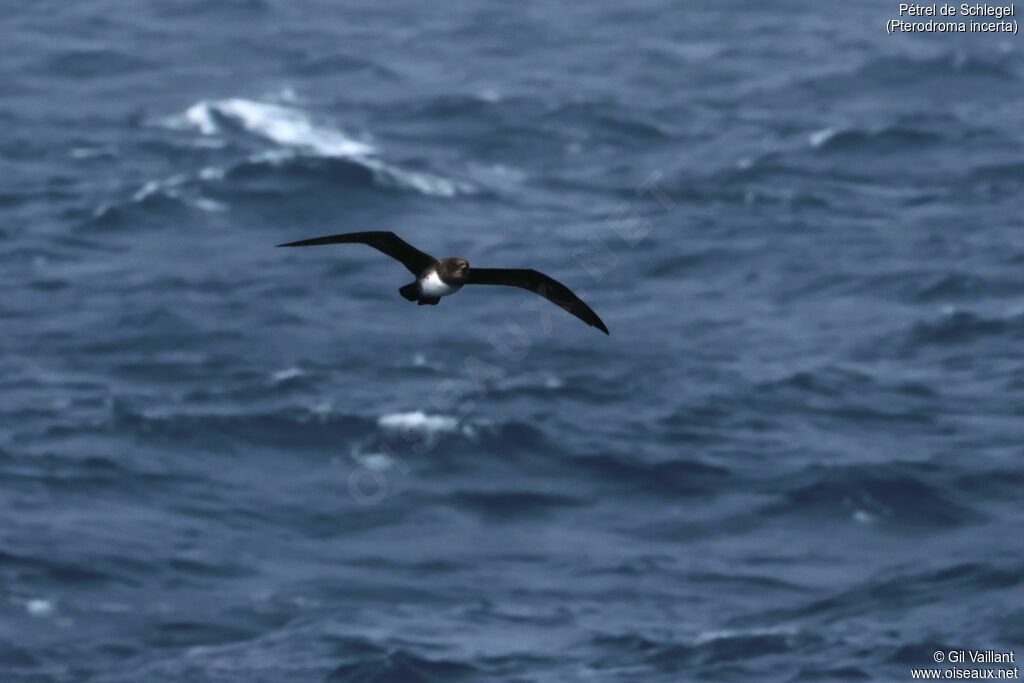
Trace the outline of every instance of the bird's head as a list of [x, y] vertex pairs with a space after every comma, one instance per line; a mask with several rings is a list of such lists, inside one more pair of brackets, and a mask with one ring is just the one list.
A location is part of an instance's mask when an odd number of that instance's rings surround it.
[[461, 283], [465, 282], [469, 274], [469, 262], [465, 259], [457, 257], [451, 257], [441, 260], [441, 273], [444, 280], [451, 283]]

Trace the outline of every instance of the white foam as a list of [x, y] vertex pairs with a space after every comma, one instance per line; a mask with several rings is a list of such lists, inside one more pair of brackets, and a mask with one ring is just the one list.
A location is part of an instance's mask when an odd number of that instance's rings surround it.
[[371, 154], [375, 151], [371, 145], [353, 139], [341, 131], [314, 124], [306, 114], [294, 108], [240, 98], [232, 98], [218, 101], [201, 101], [189, 108], [183, 115], [185, 121], [204, 135], [213, 135], [220, 132], [219, 117], [232, 120], [249, 132], [281, 145], [308, 149], [329, 157], [349, 157]]
[[356, 456], [359, 463], [369, 469], [380, 472], [392, 469], [395, 465], [395, 461], [388, 455], [380, 453], [372, 453]]
[[869, 524], [873, 523], [877, 520], [876, 516], [864, 510], [857, 509], [852, 516], [855, 522], [865, 524]]
[[298, 377], [302, 376], [306, 373], [301, 369], [296, 367], [290, 367], [273, 373], [271, 378], [274, 383], [279, 383]]
[[[227, 211], [228, 206], [222, 202], [213, 199], [202, 197], [190, 197], [188, 192], [182, 192], [189, 180], [185, 175], [176, 175], [160, 181], [148, 181], [137, 191], [133, 195], [131, 199], [132, 203], [138, 203], [154, 196], [160, 195], [179, 200], [199, 210], [210, 213]], [[110, 205], [103, 205], [94, 212], [95, 216], [99, 217], [111, 209]]]
[[180, 198], [180, 188], [187, 183], [188, 179], [185, 175], [178, 174], [162, 180], [146, 182], [132, 197], [132, 202], [141, 202], [152, 196], [160, 194], [174, 198]]
[[376, 179], [382, 185], [405, 189], [410, 189], [427, 195], [447, 197], [470, 193], [474, 190], [470, 185], [427, 173], [408, 171], [394, 167], [374, 158], [366, 158], [361, 160], [363, 164], [372, 170]]
[[295, 150], [291, 149], [269, 149], [249, 156], [248, 160], [253, 163], [263, 163], [275, 166], [280, 166], [289, 161], [295, 159], [299, 156]]
[[727, 629], [723, 630], [709, 631], [698, 634], [694, 641], [695, 645], [701, 645], [723, 640], [730, 640], [742, 638], [772, 636], [794, 637], [799, 634], [798, 630], [792, 627], [769, 627], [767, 628], [737, 629]]
[[840, 133], [840, 129], [833, 127], [828, 127], [812, 133], [809, 137], [809, 142], [812, 147], [819, 148], [823, 146]]
[[44, 617], [52, 615], [54, 613], [55, 609], [53, 602], [43, 599], [31, 599], [26, 604], [26, 610], [29, 615], [37, 617]]
[[411, 189], [427, 195], [446, 197], [450, 197], [471, 192], [470, 186], [459, 182], [431, 174], [411, 172], [387, 166], [383, 171], [385, 175], [377, 177], [385, 184], [393, 182], [395, 186], [406, 189]]
[[204, 135], [213, 135], [217, 133], [219, 128], [214, 118], [210, 104], [204, 101], [194, 105], [187, 110], [180, 119], [172, 117], [164, 121], [165, 124], [176, 128], [186, 128], [190, 124], [195, 127]]
[[215, 200], [201, 197], [193, 200], [188, 200], [190, 205], [202, 211], [209, 213], [218, 213], [227, 211], [228, 205], [222, 202]]
[[212, 181], [224, 179], [225, 174], [225, 170], [217, 167], [207, 167], [200, 170], [199, 177], [203, 180]]
[[[476, 191], [472, 185], [425, 172], [402, 169], [381, 160], [372, 144], [352, 138], [341, 130], [317, 124], [304, 112], [295, 107], [240, 98], [228, 98], [220, 100], [203, 100], [189, 107], [183, 114], [161, 120], [159, 124], [179, 130], [193, 129], [205, 136], [202, 140], [215, 141], [213, 137], [222, 132], [222, 122], [227, 120], [256, 136], [276, 144], [279, 148], [259, 152], [249, 157], [249, 161], [277, 165], [293, 160], [302, 153], [331, 158], [350, 159], [369, 169], [380, 185], [415, 191], [430, 196], [451, 197]], [[212, 167], [203, 170], [200, 175], [203, 180], [219, 180], [226, 174], [223, 169]], [[295, 94], [282, 99], [293, 103]]]
[[162, 191], [162, 184], [157, 181], [148, 181], [144, 186], [133, 195], [132, 201], [137, 202], [141, 201]]
[[421, 432], [429, 434], [449, 433], [454, 432], [458, 429], [458, 420], [450, 416], [428, 414], [421, 411], [394, 413], [387, 414], [378, 418], [378, 425], [381, 429], [409, 432]]

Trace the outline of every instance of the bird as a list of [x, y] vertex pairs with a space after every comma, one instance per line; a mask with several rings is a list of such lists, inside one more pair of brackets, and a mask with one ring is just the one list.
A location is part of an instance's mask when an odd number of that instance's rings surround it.
[[400, 262], [417, 278], [398, 290], [402, 297], [419, 305], [437, 305], [443, 297], [456, 293], [465, 285], [501, 285], [517, 287], [531, 291], [547, 299], [591, 326], [608, 335], [609, 331], [598, 315], [566, 286], [537, 270], [513, 268], [472, 268], [466, 259], [459, 257], [436, 258], [414, 247], [390, 231], [366, 231], [331, 235], [279, 244], [278, 247], [296, 247], [335, 244], [360, 243], [374, 248]]

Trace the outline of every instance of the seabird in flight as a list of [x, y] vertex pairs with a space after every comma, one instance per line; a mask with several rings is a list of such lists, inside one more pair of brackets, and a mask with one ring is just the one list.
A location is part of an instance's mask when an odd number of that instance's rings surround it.
[[399, 293], [409, 301], [415, 301], [420, 305], [437, 305], [442, 297], [453, 294], [467, 284], [515, 286], [534, 292], [608, 335], [607, 328], [595, 312], [568, 288], [552, 278], [533, 269], [512, 269], [470, 268], [467, 259], [456, 257], [437, 259], [415, 248], [390, 231], [369, 231], [340, 234], [298, 241], [277, 245], [283, 247], [309, 246], [342, 243], [360, 243], [368, 245], [399, 261], [416, 277], [415, 281], [400, 288]]

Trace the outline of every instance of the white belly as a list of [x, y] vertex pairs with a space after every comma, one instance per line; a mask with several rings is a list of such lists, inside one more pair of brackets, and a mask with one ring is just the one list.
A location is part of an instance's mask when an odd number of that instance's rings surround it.
[[429, 298], [442, 297], [452, 294], [459, 290], [462, 286], [452, 286], [447, 284], [442, 281], [436, 272], [431, 272], [428, 276], [420, 280], [420, 289], [422, 296]]

